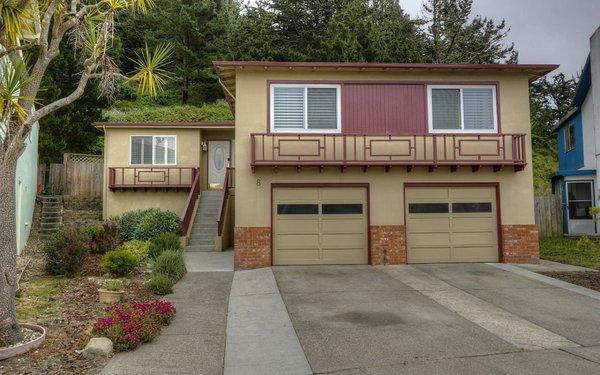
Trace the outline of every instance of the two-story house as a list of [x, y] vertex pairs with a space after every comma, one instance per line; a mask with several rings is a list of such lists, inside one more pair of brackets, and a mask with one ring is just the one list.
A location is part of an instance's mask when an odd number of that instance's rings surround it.
[[537, 231], [534, 220], [528, 83], [555, 69], [556, 65], [476, 65], [223, 61], [214, 63], [227, 99], [235, 114], [235, 123], [155, 123], [95, 124], [106, 131], [106, 163], [105, 216], [117, 215], [125, 210], [155, 206], [182, 213], [182, 235], [191, 241], [208, 241], [193, 236], [207, 225], [205, 217], [196, 225], [197, 212], [210, 211], [211, 189], [219, 189], [219, 208], [214, 216], [216, 249], [233, 242], [237, 270], [279, 265], [342, 264], [389, 264], [447, 262], [537, 262], [539, 258]]
[[552, 177], [553, 185], [553, 192], [561, 197], [563, 208], [563, 228], [565, 233], [574, 234], [596, 234], [600, 232], [600, 227], [590, 212], [591, 207], [597, 206], [597, 193], [600, 186], [597, 172], [600, 165], [600, 95], [594, 95], [594, 92], [600, 92], [600, 29], [591, 37], [591, 51], [581, 75], [579, 83], [568, 114], [555, 125], [554, 130], [556, 134], [559, 165], [559, 171]]

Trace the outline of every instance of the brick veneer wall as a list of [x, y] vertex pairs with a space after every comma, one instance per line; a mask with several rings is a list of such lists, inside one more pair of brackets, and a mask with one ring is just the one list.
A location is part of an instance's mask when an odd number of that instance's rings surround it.
[[539, 250], [538, 229], [537, 225], [502, 225], [502, 239], [503, 259], [504, 263], [539, 263]]
[[385, 226], [370, 226], [371, 250], [371, 265], [397, 264], [405, 264], [407, 261], [406, 236], [405, 226], [401, 225], [389, 225]]
[[271, 266], [271, 227], [236, 227], [234, 231], [234, 266], [236, 270], [251, 269], [266, 267]]

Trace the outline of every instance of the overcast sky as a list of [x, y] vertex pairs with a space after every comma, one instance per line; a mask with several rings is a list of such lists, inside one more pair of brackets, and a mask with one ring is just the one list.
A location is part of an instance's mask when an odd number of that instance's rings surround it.
[[[581, 70], [589, 52], [589, 38], [596, 28], [600, 27], [600, 0], [473, 0], [473, 13], [497, 20], [504, 18], [511, 29], [509, 39], [514, 42], [520, 57], [520, 63], [555, 63], [561, 65], [560, 71], [569, 76], [575, 74]], [[421, 15], [421, 8], [422, 0], [400, 0], [401, 6], [413, 17]]]

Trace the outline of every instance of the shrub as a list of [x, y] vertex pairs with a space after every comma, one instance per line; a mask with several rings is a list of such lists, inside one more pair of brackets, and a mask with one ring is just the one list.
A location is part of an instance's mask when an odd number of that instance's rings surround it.
[[139, 264], [137, 257], [132, 253], [126, 250], [114, 250], [107, 253], [102, 257], [101, 262], [101, 266], [105, 269], [109, 271], [116, 276], [120, 277], [129, 275]]
[[64, 228], [53, 234], [50, 238], [44, 245], [43, 250], [45, 257], [46, 263], [45, 267], [46, 271], [53, 275], [64, 275], [68, 277], [73, 277], [81, 270], [89, 252], [84, 244], [83, 236], [75, 227], [69, 226]]
[[172, 304], [168, 301], [155, 301], [136, 301], [129, 303], [110, 306], [105, 309], [106, 316], [96, 321], [92, 331], [92, 335], [110, 338], [113, 343], [115, 351], [124, 351], [136, 349], [140, 344], [153, 341], [160, 332], [161, 326], [165, 326], [170, 324], [175, 315], [176, 311]]
[[151, 209], [146, 211], [134, 232], [134, 238], [141, 240], [151, 240], [159, 234], [164, 232], [179, 233], [180, 227], [180, 219], [175, 213], [156, 209]]
[[91, 253], [104, 254], [118, 247], [121, 242], [119, 235], [119, 225], [113, 221], [107, 221], [99, 226], [89, 225], [85, 227], [83, 231], [87, 236], [87, 244], [88, 248]]
[[156, 295], [160, 295], [161, 296], [166, 295], [172, 293], [173, 282], [168, 276], [161, 274], [156, 274], [148, 281], [147, 286], [149, 291]]
[[134, 255], [138, 259], [138, 263], [142, 263], [148, 259], [148, 253], [150, 242], [146, 241], [136, 240], [132, 240], [123, 243], [118, 249], [119, 250], [127, 251]]
[[153, 238], [148, 250], [148, 255], [150, 258], [155, 260], [162, 252], [170, 250], [176, 251], [180, 251], [182, 249], [180, 240], [178, 235], [174, 233], [162, 233]]
[[136, 229], [146, 213], [146, 210], [136, 210], [127, 212], [120, 216], [118, 220], [118, 224], [120, 228], [119, 233], [120, 238], [125, 241], [134, 239], [134, 233]]
[[118, 222], [120, 227], [119, 234], [122, 240], [128, 240], [137, 239], [140, 240], [150, 240], [162, 232], [167, 232], [178, 233], [180, 226], [180, 220], [177, 215], [169, 211], [152, 208], [152, 209], [132, 211], [125, 213], [120, 217]]
[[153, 265], [153, 269], [152, 270], [154, 274], [162, 274], [170, 278], [173, 282], [177, 282], [185, 275], [186, 271], [183, 257], [181, 253], [182, 252], [170, 250], [162, 253], [158, 256]]
[[586, 236], [583, 236], [577, 241], [576, 248], [578, 251], [585, 252], [589, 252], [598, 251], [598, 246], [591, 239]]

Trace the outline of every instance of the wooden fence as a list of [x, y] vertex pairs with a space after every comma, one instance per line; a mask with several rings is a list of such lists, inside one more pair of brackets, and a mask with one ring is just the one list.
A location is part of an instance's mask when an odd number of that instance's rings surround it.
[[563, 235], [563, 222], [562, 203], [559, 195], [549, 195], [547, 196], [535, 197], [535, 221], [539, 228], [540, 237], [553, 236], [559, 236]]
[[91, 197], [97, 197], [102, 195], [103, 183], [103, 167], [104, 161], [103, 156], [80, 154], [71, 154], [69, 153], [64, 155], [63, 164], [40, 165], [38, 177], [38, 192], [44, 191], [53, 195], [61, 195]]

